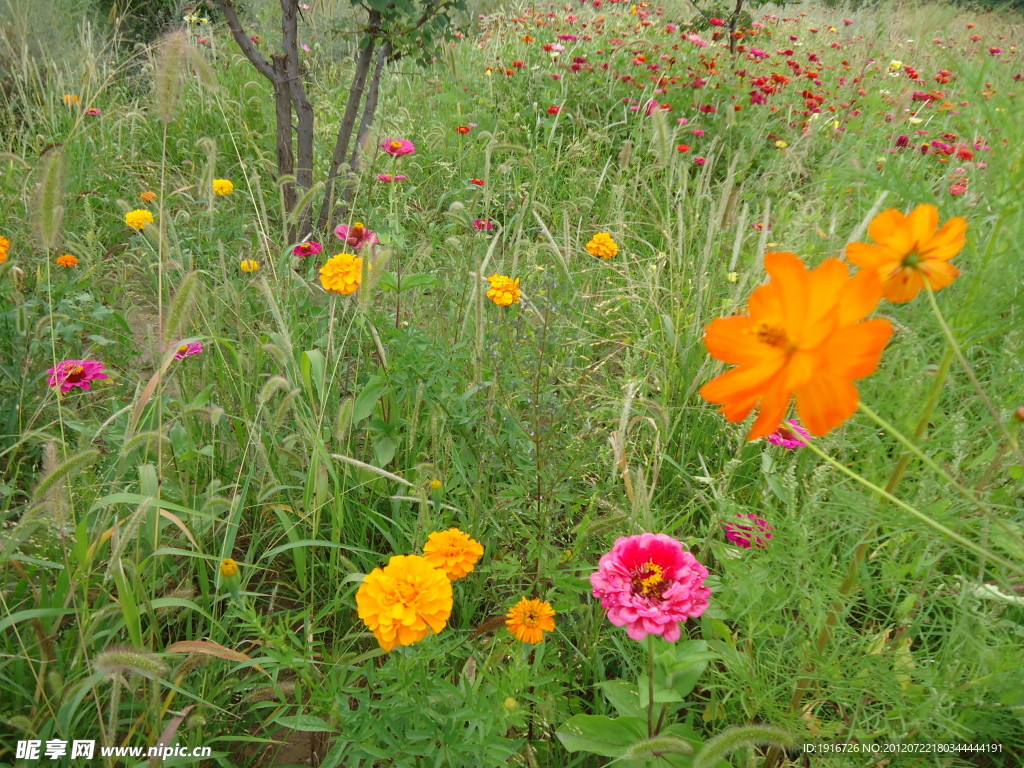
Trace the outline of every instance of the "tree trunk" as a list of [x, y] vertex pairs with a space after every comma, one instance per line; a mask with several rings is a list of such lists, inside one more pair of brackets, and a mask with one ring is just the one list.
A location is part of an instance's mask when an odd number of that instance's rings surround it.
[[[286, 74], [286, 61], [284, 56], [274, 55], [272, 59], [274, 72], [278, 76], [274, 82], [274, 93], [276, 124], [276, 154], [278, 177], [293, 177], [295, 171], [293, 150], [292, 97]], [[294, 182], [288, 180], [282, 186], [284, 213], [285, 219], [295, 207], [297, 196]], [[287, 228], [287, 236], [290, 241], [295, 241], [296, 228], [293, 224]]]
[[736, 42], [734, 35], [744, 1], [745, 0], [736, 0], [736, 6], [729, 20], [729, 48], [731, 54], [735, 54]]
[[345, 208], [350, 203], [356, 187], [353, 176], [361, 171], [362, 165], [362, 151], [368, 137], [378, 104], [380, 84], [384, 66], [392, 50], [391, 41], [386, 41], [378, 51], [376, 66], [364, 107], [357, 138], [349, 159], [350, 175], [342, 194], [342, 201]]
[[[330, 168], [326, 182], [324, 198], [319, 217], [319, 229], [324, 230], [330, 226], [334, 204], [334, 184], [347, 155], [372, 58], [375, 45], [372, 37], [365, 47], [359, 50], [356, 61], [356, 67], [345, 111], [340, 125]], [[375, 32], [380, 19], [380, 12], [370, 11], [370, 33]]]
[[[313, 110], [305, 91], [299, 65], [299, 54], [297, 34], [298, 0], [281, 0], [282, 18], [282, 39], [284, 50], [285, 75], [293, 110], [297, 120], [295, 131], [297, 138], [297, 164], [295, 171], [298, 186], [306, 191], [313, 186]], [[303, 236], [309, 233], [311, 226], [311, 213], [307, 205], [306, 210], [298, 213], [298, 233]]]

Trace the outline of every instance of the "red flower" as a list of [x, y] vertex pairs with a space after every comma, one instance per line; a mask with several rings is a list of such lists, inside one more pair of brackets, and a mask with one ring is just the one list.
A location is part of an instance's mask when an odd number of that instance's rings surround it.
[[471, 128], [468, 126], [459, 126], [455, 129], [457, 133], [463, 135], [469, 134], [471, 132]]
[[471, 184], [478, 186], [484, 186], [485, 183], [483, 179], [473, 178], [469, 180]]
[[548, 114], [556, 115], [560, 113], [562, 107], [555, 105], [551, 105], [553, 106], [549, 106], [547, 110]]

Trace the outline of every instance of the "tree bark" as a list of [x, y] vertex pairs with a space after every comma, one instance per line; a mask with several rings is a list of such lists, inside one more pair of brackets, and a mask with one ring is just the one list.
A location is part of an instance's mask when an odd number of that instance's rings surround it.
[[[275, 140], [278, 177], [293, 176], [295, 170], [293, 148], [292, 97], [286, 74], [286, 56], [274, 55], [272, 59], [274, 72], [277, 76], [274, 82], [274, 92], [276, 127], [276, 135]], [[285, 217], [294, 209], [297, 198], [294, 182], [286, 181], [282, 188], [284, 209], [283, 213]], [[291, 242], [296, 239], [296, 227], [292, 225], [287, 228], [287, 236]]]
[[[345, 110], [339, 129], [330, 168], [326, 182], [324, 198], [319, 217], [319, 226], [321, 230], [327, 229], [331, 221], [333, 210], [334, 184], [348, 152], [375, 46], [375, 41], [371, 38], [366, 46], [359, 51], [356, 61], [356, 67]], [[370, 34], [375, 33], [380, 20], [380, 12], [370, 11]]]
[[349, 161], [350, 177], [346, 183], [342, 196], [343, 208], [347, 208], [350, 203], [356, 187], [352, 176], [359, 173], [362, 167], [363, 148], [367, 140], [377, 107], [379, 98], [380, 82], [384, 68], [392, 49], [391, 41], [386, 41], [378, 50], [375, 68], [366, 99], [355, 144], [352, 149]]
[[731, 54], [735, 54], [736, 42], [734, 35], [744, 1], [745, 0], [736, 0], [736, 6], [729, 20], [729, 46]]
[[[281, 0], [282, 20], [282, 39], [284, 50], [284, 67], [286, 80], [293, 110], [297, 120], [295, 131], [297, 139], [297, 164], [294, 168], [298, 185], [305, 191], [313, 186], [313, 164], [314, 160], [313, 139], [313, 131], [314, 119], [312, 106], [307, 98], [300, 70], [300, 61], [297, 36], [298, 0]], [[311, 228], [311, 213], [307, 204], [306, 209], [298, 214], [298, 232], [303, 235], [308, 234]], [[293, 211], [288, 210], [286, 216]]]

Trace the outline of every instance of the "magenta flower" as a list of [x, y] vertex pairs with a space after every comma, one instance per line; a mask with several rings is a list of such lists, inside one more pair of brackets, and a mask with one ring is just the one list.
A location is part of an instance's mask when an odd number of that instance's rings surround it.
[[753, 545], [762, 549], [766, 548], [767, 540], [772, 539], [772, 526], [752, 513], [737, 513], [736, 516], [742, 520], [750, 520], [754, 525], [748, 525], [737, 523], [724, 523], [726, 537], [730, 542], [744, 549], [749, 549]]
[[361, 222], [356, 222], [350, 226], [340, 225], [335, 228], [334, 232], [336, 236], [343, 240], [348, 246], [356, 250], [365, 245], [370, 245], [379, 244], [379, 240], [374, 232], [365, 227]]
[[181, 360], [189, 356], [202, 353], [204, 351], [203, 346], [201, 341], [197, 341], [191, 343], [185, 344], [179, 347], [174, 355], [174, 359]]
[[807, 444], [804, 440], [810, 440], [812, 436], [800, 424], [799, 420], [793, 419], [781, 424], [775, 431], [767, 436], [767, 440], [771, 443], [789, 449], [793, 449], [803, 447]]
[[415, 146], [411, 141], [404, 139], [385, 138], [380, 147], [388, 154], [395, 156], [401, 156], [415, 153]]
[[666, 534], [645, 533], [617, 539], [611, 551], [601, 558], [598, 571], [589, 575], [594, 596], [600, 598], [612, 624], [626, 627], [628, 635], [635, 640], [641, 640], [650, 634], [660, 635], [669, 643], [678, 640], [681, 634], [679, 624], [689, 618], [699, 617], [707, 608], [710, 590], [702, 585], [709, 572], [679, 542]]
[[91, 381], [110, 378], [102, 372], [105, 366], [100, 361], [71, 359], [62, 361], [49, 370], [48, 386], [59, 386], [62, 393], [66, 394], [75, 387], [79, 387], [84, 391], [91, 390]]
[[407, 179], [407, 176], [399, 174], [398, 175], [386, 174], [377, 174], [377, 179], [382, 182], [389, 183], [399, 181], [403, 181]]
[[101, 110], [97, 108], [90, 108], [85, 110], [84, 114], [91, 116], [97, 116], [101, 114]]
[[493, 230], [495, 226], [493, 222], [489, 220], [485, 219], [476, 219], [473, 223], [473, 228], [476, 230]]
[[316, 241], [308, 241], [299, 244], [294, 247], [293, 252], [296, 255], [303, 258], [310, 256], [315, 256], [321, 253], [322, 249], [322, 245]]

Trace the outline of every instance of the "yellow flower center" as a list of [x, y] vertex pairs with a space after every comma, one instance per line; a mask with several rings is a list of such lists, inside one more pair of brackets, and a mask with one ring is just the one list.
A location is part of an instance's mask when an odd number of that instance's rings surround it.
[[536, 608], [532, 606], [524, 608], [520, 617], [520, 623], [529, 628], [535, 628], [539, 620], [537, 614]]
[[403, 144], [399, 141], [395, 140], [390, 143], [390, 147], [394, 150], [396, 150], [401, 149], [402, 145]]
[[84, 367], [79, 365], [72, 368], [68, 373], [68, 378], [78, 378], [82, 376], [85, 371]]
[[633, 590], [646, 597], [660, 598], [668, 585], [664, 575], [664, 569], [652, 561], [648, 561], [637, 570], [632, 579]]
[[188, 351], [188, 345], [183, 345], [179, 347], [178, 352], [183, 354]]
[[753, 332], [755, 337], [761, 342], [769, 346], [780, 349], [791, 349], [793, 345], [786, 334], [785, 329], [778, 325], [762, 321], [755, 326]]

